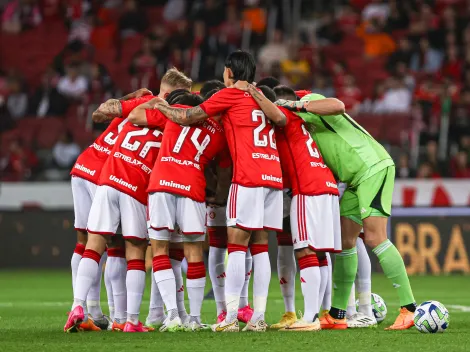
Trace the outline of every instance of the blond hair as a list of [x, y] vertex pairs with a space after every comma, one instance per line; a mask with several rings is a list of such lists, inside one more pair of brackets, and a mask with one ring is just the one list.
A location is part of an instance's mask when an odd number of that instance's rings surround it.
[[169, 69], [162, 78], [161, 84], [166, 84], [171, 87], [177, 89], [185, 89], [190, 90], [192, 85], [192, 80], [186, 76], [183, 72], [179, 71], [177, 68], [173, 67], [174, 68]]

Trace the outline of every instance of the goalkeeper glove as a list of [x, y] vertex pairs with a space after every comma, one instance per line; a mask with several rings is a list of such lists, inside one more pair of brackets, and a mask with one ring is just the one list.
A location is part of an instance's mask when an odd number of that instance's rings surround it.
[[291, 111], [296, 112], [307, 112], [307, 109], [308, 101], [294, 101], [288, 100], [280, 99], [275, 102], [276, 105], [281, 106]]

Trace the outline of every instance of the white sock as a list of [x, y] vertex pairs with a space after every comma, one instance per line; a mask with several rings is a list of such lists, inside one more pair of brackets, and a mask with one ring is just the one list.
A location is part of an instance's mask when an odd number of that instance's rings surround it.
[[326, 278], [327, 282], [324, 295], [323, 296], [321, 305], [323, 310], [330, 310], [331, 306], [332, 290], [332, 264], [331, 257], [329, 253], [325, 253], [328, 261], [328, 266], [323, 267], [323, 270], [321, 267], [320, 269], [322, 273], [322, 280]]
[[190, 307], [190, 315], [192, 318], [196, 318], [196, 321], [200, 322], [201, 309], [204, 296], [204, 290], [206, 281], [205, 272], [205, 267], [204, 262], [198, 262], [196, 263], [188, 263], [187, 277], [186, 282]]
[[356, 281], [356, 285], [358, 293], [359, 305], [359, 312], [371, 317], [375, 317], [372, 310], [371, 299], [371, 264], [369, 256], [363, 240], [359, 237], [356, 244], [357, 249], [358, 261], [358, 271]]
[[170, 259], [171, 264], [174, 274], [175, 280], [175, 284], [177, 289], [176, 293], [176, 297], [178, 310], [180, 317], [184, 322], [187, 316], [184, 299], [185, 299], [184, 285], [181, 266], [182, 262], [178, 260]]
[[104, 272], [104, 279], [107, 296], [108, 304], [109, 314], [111, 321], [114, 321], [114, 299], [113, 295], [111, 278], [110, 277], [108, 267], [108, 258], [107, 260]]
[[[251, 247], [253, 258], [253, 297], [254, 295], [253, 304], [254, 313], [250, 321], [255, 322], [259, 320], [264, 320], [265, 318], [266, 307], [270, 281], [271, 277], [271, 268], [268, 251], [268, 245], [252, 245]], [[263, 247], [263, 249], [258, 251], [255, 246]]]
[[126, 285], [127, 291], [127, 321], [135, 325], [139, 324], [139, 317], [143, 294], [145, 289], [145, 279], [146, 274], [145, 267], [145, 260], [129, 260], [127, 267]]
[[355, 301], [356, 301], [355, 294], [355, 284], [353, 283], [350, 294], [346, 311], [346, 316], [351, 316], [357, 313]]
[[301, 287], [304, 300], [304, 315], [303, 319], [308, 322], [313, 322], [317, 315], [319, 310], [318, 304], [319, 300], [321, 276], [317, 257], [314, 255], [308, 255], [299, 259], [300, 275]]
[[[225, 292], [227, 311], [226, 321], [230, 323], [237, 319], [241, 291], [245, 281], [245, 273], [246, 275], [245, 267], [246, 247], [242, 248], [243, 246], [228, 244], [228, 248], [229, 252], [226, 270]], [[231, 248], [234, 248], [232, 252]]]
[[112, 290], [114, 305], [114, 315], [113, 320], [120, 324], [124, 323], [126, 321], [127, 301], [126, 274], [127, 276], [127, 263], [125, 258], [121, 257], [109, 256], [109, 254], [106, 265], [105, 274], [108, 276], [112, 286]]
[[72, 285], [73, 291], [73, 293], [75, 289], [75, 285], [78, 269], [78, 267], [83, 253], [85, 249], [85, 246], [81, 244], [77, 243], [73, 254], [71, 260], [72, 281]]
[[247, 250], [247, 252], [245, 258], [245, 281], [241, 292], [240, 299], [239, 308], [243, 308], [247, 306], [249, 303], [249, 298], [248, 300], [249, 292], [249, 285], [252, 272], [253, 260], [250, 250]]
[[295, 287], [296, 265], [294, 253], [293, 246], [278, 246], [277, 266], [278, 276], [280, 282], [281, 292], [284, 300], [285, 308], [285, 312], [295, 312]]
[[74, 299], [74, 303], [72, 309], [79, 305], [86, 308], [86, 304], [85, 304], [88, 293], [95, 279], [98, 272], [99, 263], [101, 256], [96, 252], [92, 250], [85, 250], [77, 271], [77, 275], [75, 283]]
[[176, 284], [174, 272], [171, 266], [169, 257], [165, 255], [161, 255], [153, 257], [153, 268], [154, 278], [160, 292], [162, 298], [167, 310], [169, 315], [172, 310], [177, 312], [176, 291]]
[[151, 281], [151, 289], [150, 298], [149, 313], [146, 321], [152, 322], [164, 320], [163, 319], [165, 315], [164, 310], [164, 304], [157, 284], [153, 275], [152, 274]]
[[220, 315], [224, 311], [226, 311], [225, 294], [225, 257], [227, 249], [223, 248], [214, 247], [210, 246], [209, 249], [208, 267], [210, 279], [212, 283], [217, 310], [217, 315]]
[[97, 274], [93, 282], [88, 294], [87, 299], [87, 304], [88, 312], [92, 317], [96, 319], [100, 319], [104, 316], [100, 305], [100, 301], [101, 283], [103, 271], [103, 266], [106, 261], [107, 256], [106, 253], [101, 256]]

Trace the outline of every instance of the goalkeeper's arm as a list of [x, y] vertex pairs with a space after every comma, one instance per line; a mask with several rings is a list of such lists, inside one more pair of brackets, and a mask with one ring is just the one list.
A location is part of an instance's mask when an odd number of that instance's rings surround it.
[[298, 101], [280, 100], [276, 101], [276, 104], [283, 107], [295, 112], [309, 112], [317, 115], [326, 116], [342, 114], [345, 112], [345, 107], [343, 102], [335, 98], [323, 98], [325, 99], [306, 101]]

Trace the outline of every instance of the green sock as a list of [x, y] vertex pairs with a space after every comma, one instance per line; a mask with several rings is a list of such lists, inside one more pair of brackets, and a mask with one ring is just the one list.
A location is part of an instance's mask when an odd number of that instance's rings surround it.
[[333, 283], [334, 291], [332, 303], [332, 307], [343, 310], [346, 310], [352, 286], [356, 277], [358, 265], [358, 260], [356, 247], [352, 248], [353, 249], [344, 250], [340, 253], [336, 254], [333, 275]]
[[401, 306], [405, 306], [414, 303], [415, 301], [411, 288], [409, 280], [403, 260], [397, 248], [388, 239], [373, 249], [373, 251], [377, 256], [385, 275], [392, 283], [394, 288], [396, 288], [398, 293], [400, 304]]

